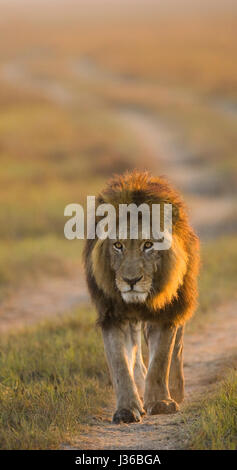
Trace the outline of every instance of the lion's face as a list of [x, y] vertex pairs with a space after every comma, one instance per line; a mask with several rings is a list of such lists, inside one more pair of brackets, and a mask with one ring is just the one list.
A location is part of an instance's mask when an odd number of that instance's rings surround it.
[[116, 285], [123, 299], [126, 303], [135, 302], [145, 302], [149, 293], [152, 291], [152, 283], [154, 274], [159, 267], [161, 261], [159, 251], [154, 249], [154, 243], [152, 239], [148, 240], [137, 239], [127, 240], [109, 240], [109, 247], [111, 267], [115, 273], [115, 279]]

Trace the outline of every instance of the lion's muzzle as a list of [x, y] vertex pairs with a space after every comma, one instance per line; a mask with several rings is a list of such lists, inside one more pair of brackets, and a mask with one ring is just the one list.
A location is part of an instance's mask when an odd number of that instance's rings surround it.
[[123, 299], [126, 303], [138, 303], [145, 302], [146, 299], [150, 290], [150, 282], [145, 281], [144, 276], [140, 274], [140, 276], [130, 278], [128, 277], [116, 278], [116, 284], [120, 292]]

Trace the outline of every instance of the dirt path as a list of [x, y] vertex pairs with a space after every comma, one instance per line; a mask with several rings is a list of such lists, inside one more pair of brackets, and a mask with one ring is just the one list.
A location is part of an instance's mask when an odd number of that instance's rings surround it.
[[62, 449], [117, 449], [121, 450], [130, 449], [148, 450], [179, 449], [186, 449], [189, 438], [189, 427], [192, 422], [193, 418], [183, 413], [189, 404], [194, 402], [203, 397], [214, 388], [226, 367], [237, 366], [237, 350], [232, 350], [236, 337], [236, 318], [237, 300], [219, 308], [215, 315], [215, 324], [211, 326], [205, 325], [202, 332], [186, 335], [184, 346], [184, 368], [186, 387], [185, 403], [181, 406], [181, 411], [174, 415], [145, 416], [141, 423], [113, 425], [111, 419], [114, 408], [113, 396], [111, 391], [111, 406], [106, 410], [102, 410], [98, 417], [94, 417], [93, 424], [88, 425], [80, 435], [73, 441], [71, 446], [63, 445]]
[[156, 174], [161, 174], [166, 175], [169, 179], [185, 196], [185, 200], [189, 208], [190, 218], [192, 223], [202, 240], [215, 237], [232, 232], [236, 232], [237, 224], [236, 197], [232, 194], [230, 195], [224, 186], [221, 176], [217, 172], [214, 167], [206, 162], [200, 162], [197, 157], [178, 145], [178, 135], [148, 114], [138, 110], [134, 111], [127, 109], [123, 109], [119, 114], [120, 118], [124, 124], [134, 135], [149, 156]]
[[[190, 210], [191, 219], [202, 240], [219, 236], [223, 233], [236, 231], [236, 198], [230, 195], [224, 190], [219, 176], [213, 168], [196, 161], [186, 151], [177, 146], [176, 136], [172, 131], [143, 111], [125, 108], [113, 110], [117, 118], [134, 136], [149, 155], [154, 169], [159, 174], [167, 174], [172, 182], [185, 193]], [[111, 408], [101, 411], [100, 416], [93, 418], [91, 424], [86, 427], [80, 437], [74, 441], [73, 447], [63, 446], [64, 449], [72, 448], [81, 449], [184, 449], [188, 438], [188, 428], [184, 421], [182, 411], [175, 415], [152, 417], [145, 417], [140, 424], [123, 425], [115, 426], [110, 423], [113, 409], [113, 394], [111, 390]], [[185, 361], [186, 395], [185, 406], [211, 390], [222, 371], [233, 359], [233, 346], [235, 339], [237, 299], [220, 307], [215, 315], [215, 324], [211, 328], [205, 325], [202, 332], [185, 336]], [[33, 288], [31, 286], [20, 289], [0, 306], [0, 331], [4, 332], [12, 328], [24, 326], [62, 313], [89, 300], [82, 274], [77, 272], [67, 279], [46, 279]], [[72, 92], [68, 93], [61, 84], [40, 81], [27, 74], [27, 69], [16, 63], [7, 65], [3, 70], [4, 79], [18, 86], [23, 85], [42, 92], [52, 100], [67, 106], [73, 101]], [[82, 64], [74, 69], [81, 79], [90, 80], [104, 79], [104, 71], [97, 71], [94, 65], [89, 67]], [[236, 119], [236, 114], [234, 110], [228, 113], [228, 118]], [[115, 75], [108, 75], [106, 80], [116, 80]], [[217, 112], [224, 112], [220, 106]]]

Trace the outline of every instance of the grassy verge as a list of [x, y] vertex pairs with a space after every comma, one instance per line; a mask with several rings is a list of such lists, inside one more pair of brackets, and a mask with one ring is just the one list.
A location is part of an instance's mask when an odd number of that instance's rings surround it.
[[201, 327], [203, 323], [212, 319], [215, 314], [215, 310], [220, 304], [236, 297], [237, 267], [237, 238], [234, 236], [227, 236], [209, 242], [202, 246], [201, 251], [201, 258], [202, 262], [199, 285], [199, 306], [197, 311], [191, 321], [187, 326], [187, 330], [189, 332]]
[[227, 237], [223, 237], [207, 243], [202, 247], [202, 267], [200, 279], [200, 305], [203, 312], [215, 303], [219, 304], [223, 300], [234, 295], [235, 290], [234, 285], [236, 285], [237, 275], [237, 240], [236, 236], [229, 236]]
[[94, 325], [94, 314], [91, 310], [81, 309], [53, 323], [48, 322], [41, 326], [1, 339], [0, 344], [1, 353], [0, 358], [0, 449], [42, 449], [55, 448], [69, 439], [73, 433], [79, 433], [81, 423], [86, 422], [100, 407], [105, 405], [106, 390], [108, 386], [108, 378], [102, 343], [99, 338], [99, 334]]
[[191, 435], [190, 446], [193, 449], [208, 450], [235, 450], [237, 447], [237, 374], [236, 370], [232, 370], [220, 386], [213, 396], [206, 399], [199, 408], [201, 410], [198, 416], [196, 423], [193, 428]]
[[65, 276], [80, 268], [82, 264], [82, 258], [81, 258], [83, 243], [81, 240], [74, 240], [70, 241], [53, 234], [37, 237], [27, 237], [15, 243], [13, 240], [6, 241], [0, 240], [0, 299], [15, 288], [25, 283], [34, 282], [42, 276]]

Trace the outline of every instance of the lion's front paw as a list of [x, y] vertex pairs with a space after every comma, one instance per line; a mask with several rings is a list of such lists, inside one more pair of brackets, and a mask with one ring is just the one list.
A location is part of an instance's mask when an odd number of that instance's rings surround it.
[[141, 417], [144, 413], [135, 408], [121, 408], [123, 409], [118, 409], [115, 413], [113, 417], [113, 423], [117, 424], [122, 423], [128, 423], [139, 422], [141, 421]]
[[149, 403], [146, 405], [144, 407], [149, 415], [162, 414], [177, 413], [175, 412], [179, 411], [179, 407], [177, 403], [173, 400], [171, 399], [167, 399], [165, 400], [161, 400], [157, 401], [154, 403]]

